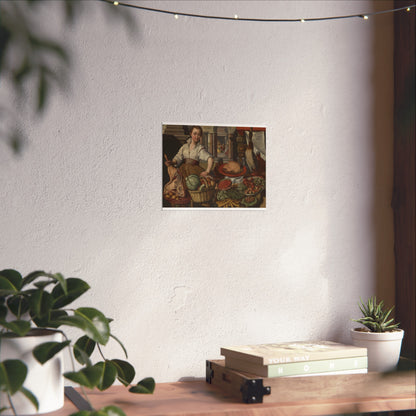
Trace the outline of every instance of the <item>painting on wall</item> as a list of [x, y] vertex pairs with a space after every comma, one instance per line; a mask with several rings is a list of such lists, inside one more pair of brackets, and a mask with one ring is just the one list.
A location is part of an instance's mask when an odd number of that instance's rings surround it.
[[163, 146], [162, 164], [163, 168], [163, 179], [162, 196], [164, 209], [175, 208], [258, 209], [266, 209], [266, 127], [255, 127], [233, 126], [162, 124]]

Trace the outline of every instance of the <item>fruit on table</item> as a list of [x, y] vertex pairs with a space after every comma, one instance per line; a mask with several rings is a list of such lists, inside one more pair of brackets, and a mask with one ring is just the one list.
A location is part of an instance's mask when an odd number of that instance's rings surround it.
[[219, 190], [226, 190], [230, 189], [232, 185], [232, 181], [229, 179], [224, 179], [219, 182], [218, 187]]

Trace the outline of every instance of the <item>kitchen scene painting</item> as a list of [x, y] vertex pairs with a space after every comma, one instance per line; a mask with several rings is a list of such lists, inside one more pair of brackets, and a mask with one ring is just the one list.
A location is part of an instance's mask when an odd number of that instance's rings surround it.
[[163, 124], [163, 154], [162, 158], [163, 168], [163, 208], [205, 208], [228, 209], [266, 209], [266, 127], [260, 127], [168, 124]]

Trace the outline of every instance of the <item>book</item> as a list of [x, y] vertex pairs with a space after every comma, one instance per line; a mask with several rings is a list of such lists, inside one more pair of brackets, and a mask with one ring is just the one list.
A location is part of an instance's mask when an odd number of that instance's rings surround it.
[[298, 377], [323, 376], [339, 375], [352, 374], [365, 374], [369, 373], [367, 368], [362, 368], [364, 369], [356, 369], [340, 371], [329, 372], [319, 373], [311, 373], [294, 375], [288, 376], [284, 376], [290, 378]]
[[264, 344], [223, 347], [221, 349], [221, 353], [226, 359], [231, 357], [255, 364], [262, 365], [281, 364], [295, 362], [301, 362], [319, 360], [329, 360], [338, 358], [357, 357], [367, 356], [367, 352], [366, 348], [343, 344], [330, 341], [324, 341], [312, 342], [301, 341], [296, 342]]
[[319, 360], [295, 362], [291, 362], [282, 364], [274, 364], [266, 365], [256, 364], [232, 357], [225, 357], [225, 366], [234, 370], [246, 372], [264, 377], [280, 377], [300, 375], [320, 375], [326, 373], [342, 372], [354, 370], [363, 370], [367, 371], [367, 355], [362, 356], [332, 359], [324, 360]]

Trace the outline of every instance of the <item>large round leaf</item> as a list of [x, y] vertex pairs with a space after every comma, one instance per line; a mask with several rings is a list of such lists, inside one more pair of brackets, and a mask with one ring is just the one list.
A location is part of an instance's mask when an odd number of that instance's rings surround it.
[[1, 326], [5, 327], [6, 328], [10, 331], [18, 335], [19, 336], [23, 336], [27, 334], [30, 330], [31, 328], [30, 322], [23, 320], [5, 321], [1, 320], [3, 321], [0, 321]]
[[47, 292], [42, 290], [34, 291], [29, 300], [30, 313], [33, 318], [37, 318], [41, 320], [46, 320], [46, 322], [39, 326], [46, 326], [46, 324], [49, 319], [51, 308], [52, 308], [53, 300], [52, 296]]
[[129, 392], [133, 393], [146, 394], [151, 394], [154, 392], [155, 386], [155, 382], [153, 378], [149, 377], [144, 379], [137, 383], [137, 385], [133, 386], [129, 389]]
[[126, 416], [122, 409], [116, 406], [107, 406], [103, 408], [98, 410], [83, 410], [72, 414], [69, 416]]
[[99, 344], [104, 345], [108, 342], [110, 331], [108, 321], [101, 312], [93, 308], [80, 308], [74, 311], [74, 315], [70, 316], [65, 316], [58, 319], [53, 323], [57, 325], [66, 325], [76, 327], [84, 331], [87, 336]]
[[82, 386], [88, 387], [88, 388], [92, 389], [97, 386], [100, 381], [101, 376], [101, 372], [100, 368], [92, 366], [94, 367], [87, 367], [75, 372], [68, 372], [64, 373], [64, 377]]
[[82, 317], [88, 324], [86, 331], [86, 334], [95, 341], [103, 345], [107, 344], [110, 336], [110, 329], [109, 324], [107, 319], [103, 313], [94, 308], [89, 308], [85, 307], [83, 308], [79, 308], [74, 311], [75, 316]]
[[135, 376], [135, 370], [133, 366], [131, 364], [126, 361], [117, 359], [110, 360], [115, 366], [117, 370], [117, 378], [123, 385], [128, 386], [133, 380]]
[[13, 359], [14, 360], [6, 360], [0, 363], [0, 390], [7, 392], [11, 395], [15, 394], [22, 387], [27, 375], [27, 367], [22, 361]]
[[114, 382], [116, 378], [117, 374], [117, 370], [114, 364], [113, 365], [111, 361], [105, 360], [107, 361], [97, 363], [93, 366], [95, 367], [99, 369], [100, 369], [101, 375], [99, 382], [96, 387], [101, 391], [108, 389]]
[[26, 298], [20, 294], [19, 295], [11, 296], [7, 299], [7, 305], [11, 312], [17, 317], [19, 317], [25, 314], [29, 309], [29, 304]]
[[[5, 269], [1, 271], [0, 272], [0, 290], [2, 286], [1, 282], [2, 278], [8, 281], [13, 288], [17, 291], [21, 289], [22, 285], [23, 279], [21, 275], [18, 271], [11, 269]], [[0, 294], [0, 296], [4, 296], [2, 295]]]
[[7, 277], [0, 274], [0, 296], [7, 296], [12, 294], [16, 294], [19, 292], [19, 288], [15, 285], [13, 281], [10, 281]]
[[51, 293], [54, 299], [53, 309], [61, 308], [71, 303], [78, 298], [90, 288], [90, 287], [86, 282], [81, 279], [77, 278], [67, 278], [66, 281], [66, 293], [63, 289], [61, 285], [55, 286]]
[[64, 348], [71, 343], [69, 340], [62, 342], [56, 342], [52, 341], [43, 343], [38, 345], [33, 349], [32, 353], [39, 363], [43, 364], [52, 358]]
[[28, 399], [31, 401], [37, 411], [39, 408], [39, 404], [37, 399], [35, 395], [29, 390], [22, 386], [19, 391]]
[[81, 364], [89, 364], [90, 362], [89, 358], [92, 354], [95, 348], [96, 344], [92, 339], [85, 335], [78, 339], [74, 345], [73, 350], [75, 359]]

